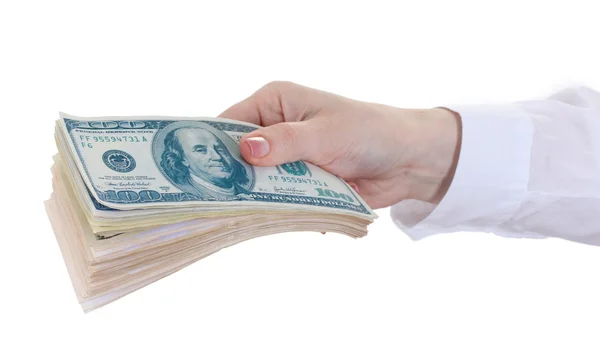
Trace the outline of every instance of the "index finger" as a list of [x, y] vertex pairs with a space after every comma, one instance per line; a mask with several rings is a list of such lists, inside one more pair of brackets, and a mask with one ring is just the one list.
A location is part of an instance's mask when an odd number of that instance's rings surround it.
[[243, 121], [263, 126], [269, 126], [277, 123], [286, 122], [296, 122], [301, 121], [314, 115], [319, 109], [319, 105], [323, 103], [323, 98], [317, 91], [289, 82], [271, 82], [260, 89], [246, 99], [232, 106], [219, 115], [219, 117]]
[[224, 118], [246, 122], [258, 125], [261, 125], [261, 114], [254, 95], [253, 95], [235, 104], [224, 111], [217, 117]]
[[290, 111], [284, 112], [283, 91], [290, 87], [285, 83], [277, 82], [272, 82], [262, 87], [249, 97], [232, 106], [218, 116], [220, 117], [247, 122], [263, 126], [267, 126], [286, 121], [286, 114], [291, 115]]

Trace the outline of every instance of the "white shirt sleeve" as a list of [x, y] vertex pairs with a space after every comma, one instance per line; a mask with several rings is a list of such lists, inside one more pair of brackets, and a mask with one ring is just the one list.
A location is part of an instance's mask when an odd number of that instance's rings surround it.
[[391, 215], [396, 225], [415, 240], [435, 234], [464, 231], [487, 232], [513, 237], [556, 237], [600, 246], [600, 93], [585, 87], [578, 87], [564, 90], [544, 100], [518, 102], [510, 105], [494, 106], [446, 106], [461, 115], [462, 127], [462, 143], [455, 176], [447, 193], [438, 205], [412, 200], [404, 200], [391, 207]]

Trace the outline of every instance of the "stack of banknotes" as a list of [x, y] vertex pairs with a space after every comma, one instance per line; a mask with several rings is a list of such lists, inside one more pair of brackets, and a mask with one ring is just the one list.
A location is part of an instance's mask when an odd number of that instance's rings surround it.
[[75, 292], [83, 310], [87, 312], [111, 302], [224, 248], [249, 239], [275, 233], [306, 231], [342, 233], [352, 237], [363, 237], [376, 215], [352, 188], [339, 178], [314, 165], [301, 161], [270, 167], [253, 167], [241, 157], [238, 144], [241, 136], [260, 127], [251, 124], [216, 118], [143, 117], [82, 118], [61, 114], [56, 124], [55, 135], [58, 150], [52, 167], [53, 192], [46, 202], [46, 209], [66, 264]]

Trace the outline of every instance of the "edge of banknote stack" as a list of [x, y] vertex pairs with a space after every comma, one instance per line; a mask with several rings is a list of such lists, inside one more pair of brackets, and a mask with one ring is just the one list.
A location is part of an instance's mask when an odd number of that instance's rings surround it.
[[[310, 231], [315, 232], [340, 233], [355, 238], [366, 235], [368, 226], [377, 216], [352, 188], [342, 180], [311, 164], [301, 161], [276, 167], [254, 167], [246, 163], [239, 153], [238, 141], [242, 135], [259, 127], [251, 124], [217, 118], [154, 117], [147, 116], [87, 118], [75, 117], [62, 113], [56, 123], [55, 136], [58, 152], [51, 167], [53, 191], [45, 206], [78, 300], [85, 313], [114, 301], [222, 249], [249, 239], [277, 233]], [[188, 144], [200, 155], [193, 160], [186, 152]]]

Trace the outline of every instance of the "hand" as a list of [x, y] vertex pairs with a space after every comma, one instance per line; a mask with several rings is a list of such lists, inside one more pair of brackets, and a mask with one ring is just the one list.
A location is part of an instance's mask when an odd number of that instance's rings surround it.
[[272, 166], [304, 159], [348, 181], [372, 208], [380, 208], [392, 205], [404, 199], [416, 199], [437, 204], [447, 191], [455, 171], [460, 145], [460, 119], [458, 115], [444, 108], [426, 109], [404, 109], [353, 100], [329, 93], [286, 82], [274, 82], [266, 85], [251, 96], [226, 110], [219, 117], [249, 122], [266, 127], [245, 135], [240, 142], [240, 151], [247, 162], [259, 166]]

